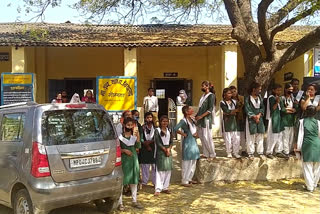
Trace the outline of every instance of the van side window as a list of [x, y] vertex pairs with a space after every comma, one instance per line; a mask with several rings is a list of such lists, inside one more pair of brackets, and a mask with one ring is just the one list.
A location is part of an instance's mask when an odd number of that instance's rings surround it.
[[2, 121], [1, 138], [2, 141], [21, 141], [23, 137], [24, 124], [25, 120], [25, 114], [21, 113], [16, 113], [12, 114], [7, 114], [3, 115]]

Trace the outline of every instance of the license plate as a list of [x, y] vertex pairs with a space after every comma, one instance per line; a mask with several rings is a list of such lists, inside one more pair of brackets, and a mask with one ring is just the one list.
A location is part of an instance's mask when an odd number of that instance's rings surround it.
[[102, 160], [101, 156], [97, 156], [93, 157], [81, 158], [74, 159], [70, 159], [70, 167], [73, 168], [88, 166], [96, 165], [100, 165], [102, 161]]

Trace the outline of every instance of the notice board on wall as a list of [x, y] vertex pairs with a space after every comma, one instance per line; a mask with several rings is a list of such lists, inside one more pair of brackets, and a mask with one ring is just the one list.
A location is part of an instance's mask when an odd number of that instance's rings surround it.
[[33, 94], [34, 84], [34, 77], [32, 73], [2, 73], [1, 76], [1, 105], [13, 104], [16, 103], [33, 101], [34, 99]]
[[96, 101], [106, 109], [110, 114], [112, 116], [115, 123], [119, 122], [120, 117], [122, 112], [126, 110], [132, 110], [137, 108], [137, 77], [119, 76], [98, 76], [96, 80], [97, 81], [96, 86], [97, 84], [96, 97]]

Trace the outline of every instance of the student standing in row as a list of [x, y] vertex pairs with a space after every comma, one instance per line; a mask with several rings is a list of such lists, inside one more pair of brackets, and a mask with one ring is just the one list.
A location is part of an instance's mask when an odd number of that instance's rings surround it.
[[157, 196], [162, 192], [168, 194], [170, 194], [169, 188], [171, 175], [171, 172], [173, 168], [172, 161], [172, 156], [171, 151], [173, 144], [173, 142], [171, 134], [168, 128], [169, 121], [168, 117], [165, 115], [160, 118], [160, 127], [156, 128], [155, 134], [154, 138], [156, 147], [155, 155], [156, 163], [156, 180], [155, 191], [154, 195]]
[[240, 155], [246, 156], [247, 154], [247, 150], [245, 132], [245, 124], [244, 105], [244, 96], [239, 95], [238, 92], [237, 88], [234, 86], [230, 86], [230, 87], [232, 94], [232, 99], [235, 100], [236, 100], [236, 107], [238, 110], [238, 112], [236, 114], [237, 125], [237, 129], [239, 133], [240, 137], [240, 143], [242, 154]]
[[225, 143], [227, 155], [228, 158], [232, 158], [232, 154], [237, 158], [242, 158], [239, 154], [240, 142], [240, 136], [238, 130], [236, 117], [236, 113], [239, 111], [236, 107], [237, 105], [237, 101], [232, 99], [232, 93], [230, 89], [231, 88], [225, 88], [223, 91], [223, 99], [220, 103], [220, 107], [223, 112], [222, 121], [222, 127], [223, 135]]
[[309, 105], [305, 111], [305, 118], [300, 120], [298, 139], [295, 152], [301, 153], [302, 157], [302, 167], [305, 180], [306, 184], [306, 189], [312, 193], [317, 186], [319, 181], [320, 173], [320, 138], [319, 140], [320, 133], [319, 128], [320, 130], [320, 122], [314, 118], [317, 112], [315, 106]]
[[210, 83], [209, 81], [204, 81], [202, 84], [201, 91], [202, 89], [203, 94], [200, 100], [198, 113], [196, 115], [195, 119], [197, 120], [198, 130], [198, 134], [202, 144], [203, 152], [203, 157], [206, 158], [215, 158], [216, 156], [214, 144], [212, 136], [212, 132], [213, 116], [211, 115], [215, 114], [214, 110], [215, 102], [215, 96], [213, 92], [213, 87]]
[[294, 133], [295, 125], [295, 118], [298, 105], [294, 100], [293, 95], [293, 88], [291, 84], [286, 82], [284, 90], [284, 96], [282, 96], [282, 100], [284, 105], [285, 110], [283, 112], [282, 110], [281, 118], [283, 123], [284, 129], [282, 137], [283, 147], [283, 151], [286, 156], [287, 156], [293, 152]]
[[249, 96], [245, 98], [245, 110], [247, 115], [246, 122], [246, 129], [247, 147], [247, 151], [250, 159], [254, 159], [255, 145], [257, 145], [257, 152], [260, 157], [263, 158], [263, 149], [264, 151], [263, 143], [265, 128], [263, 121], [264, 107], [263, 101], [261, 97], [261, 85], [255, 82], [250, 85], [249, 91]]
[[132, 114], [131, 111], [127, 110], [123, 112], [121, 116], [120, 121], [117, 125], [116, 128], [117, 135], [120, 136], [122, 134], [123, 130], [123, 121], [127, 118], [132, 118]]
[[156, 177], [154, 152], [155, 152], [154, 136], [155, 132], [155, 128], [153, 124], [153, 116], [151, 112], [146, 112], [144, 118], [145, 122], [143, 126], [142, 125], [143, 133], [143, 140], [141, 140], [142, 144], [141, 147], [139, 154], [139, 161], [141, 165], [142, 177], [142, 185], [147, 185], [147, 184], [149, 180], [150, 171], [151, 169], [151, 172], [152, 182], [155, 187]]
[[174, 129], [177, 133], [183, 136], [182, 142], [182, 185], [186, 187], [190, 187], [192, 184], [197, 182], [193, 181], [192, 180], [195, 172], [197, 159], [201, 158], [200, 157], [199, 149], [196, 141], [197, 135], [197, 131], [195, 122], [191, 117], [193, 113], [193, 109], [187, 105], [182, 108], [183, 115], [184, 113], [184, 118], [178, 123]]
[[[138, 131], [134, 132], [133, 130], [135, 122], [132, 118], [126, 118], [123, 122], [124, 129], [122, 134], [118, 136], [119, 138], [121, 149], [121, 156], [123, 175], [123, 185], [130, 185], [132, 196], [132, 206], [139, 209], [144, 208], [137, 201], [137, 188], [139, 181], [140, 175], [140, 171], [137, 153], [136, 150], [140, 148], [140, 137]], [[122, 193], [119, 200], [119, 209], [124, 210], [122, 199]]]
[[287, 157], [282, 153], [283, 149], [282, 133], [284, 130], [284, 128], [281, 117], [281, 112], [284, 108], [282, 100], [280, 96], [282, 91], [282, 86], [278, 84], [274, 84], [272, 88], [272, 93], [268, 98], [267, 102], [266, 119], [268, 120], [267, 143], [267, 149], [266, 154], [268, 158], [272, 159], [274, 158], [273, 153], [275, 148], [276, 155], [277, 157], [281, 157], [283, 158]]

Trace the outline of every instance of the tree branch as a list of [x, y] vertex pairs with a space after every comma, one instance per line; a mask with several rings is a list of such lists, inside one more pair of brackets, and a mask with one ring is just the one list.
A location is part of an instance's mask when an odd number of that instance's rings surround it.
[[276, 71], [281, 69], [285, 64], [297, 58], [314, 47], [318, 44], [320, 43], [320, 27], [318, 27], [312, 31], [301, 39], [290, 46], [284, 53], [280, 58], [277, 66]]
[[266, 52], [266, 60], [269, 61], [272, 59], [274, 51], [275, 51], [274, 45], [270, 36], [269, 30], [267, 25], [267, 21], [266, 14], [269, 7], [274, 0], [263, 0], [259, 3], [258, 8], [258, 22], [259, 32], [264, 48]]
[[[271, 33], [271, 38], [273, 41], [273, 39], [278, 32], [282, 31], [299, 21], [308, 16], [313, 14], [315, 11], [315, 9], [313, 7], [309, 9], [304, 11], [296, 16], [288, 20], [282, 24], [274, 28]], [[319, 3], [318, 1], [317, 6], [320, 6], [320, 2]]]
[[250, 36], [251, 34], [253, 38], [258, 44], [259, 39], [258, 28], [256, 23], [254, 22], [251, 11], [252, 11], [251, 2], [250, 0], [238, 0], [238, 6], [241, 12], [241, 15], [248, 32], [249, 32]]
[[223, 0], [231, 23], [234, 29], [235, 28], [241, 26], [245, 26], [242, 17], [241, 12], [236, 2], [237, 1], [231, 0]]
[[286, 5], [285, 5], [281, 8], [269, 18], [268, 23], [268, 28], [270, 29], [279, 24], [281, 21], [282, 20], [299, 5], [308, 0], [289, 0]]

